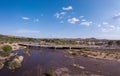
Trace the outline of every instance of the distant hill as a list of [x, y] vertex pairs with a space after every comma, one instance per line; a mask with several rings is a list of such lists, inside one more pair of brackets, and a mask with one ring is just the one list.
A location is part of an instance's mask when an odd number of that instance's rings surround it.
[[29, 42], [34, 42], [38, 41], [36, 42], [40, 41], [51, 42], [62, 41], [60, 40], [64, 41], [68, 41], [66, 42], [73, 41], [109, 41], [107, 39], [103, 39], [89, 38], [84, 38], [86, 39], [80, 38], [34, 38], [26, 37], [18, 36], [4, 35], [0, 34], [0, 42], [20, 42], [18, 41], [22, 42], [20, 41]]

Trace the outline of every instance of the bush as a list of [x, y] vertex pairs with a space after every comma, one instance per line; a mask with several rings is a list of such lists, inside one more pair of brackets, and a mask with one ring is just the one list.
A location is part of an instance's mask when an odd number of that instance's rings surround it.
[[116, 41], [116, 43], [119, 47], [120, 45], [120, 41]]
[[53, 73], [45, 73], [45, 76], [53, 76]]
[[2, 48], [3, 52], [2, 51], [2, 56], [9, 56], [10, 52], [11, 54], [12, 48], [12, 47], [8, 45], [4, 45]]
[[112, 41], [108, 41], [108, 45], [111, 46], [112, 46], [114, 42]]
[[10, 66], [8, 67], [10, 70], [14, 70], [17, 69], [21, 67], [21, 63], [19, 63], [15, 61], [11, 61], [11, 63], [10, 61], [8, 65]]

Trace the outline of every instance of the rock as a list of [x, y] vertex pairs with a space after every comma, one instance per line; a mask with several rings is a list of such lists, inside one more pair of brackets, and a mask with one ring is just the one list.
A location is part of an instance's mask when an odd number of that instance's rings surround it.
[[30, 51], [31, 50], [26, 50], [25, 53], [25, 55], [30, 56], [31, 56]]
[[116, 60], [119, 62], [120, 62], [120, 59]]
[[15, 53], [16, 56], [18, 53]]
[[14, 56], [14, 53], [10, 53], [10, 57]]
[[60, 68], [55, 70], [54, 72], [54, 76], [70, 76], [69, 73], [69, 72], [68, 68], [64, 67], [65, 68]]
[[81, 69], [85, 69], [86, 68], [77, 64], [73, 64], [73, 66]]
[[0, 71], [4, 66], [4, 65], [1, 61], [0, 64]]
[[22, 61], [23, 62], [24, 57], [22, 56], [18, 56], [18, 58], [17, 58], [21, 64]]
[[72, 51], [68, 51], [69, 55], [70, 54], [74, 53]]

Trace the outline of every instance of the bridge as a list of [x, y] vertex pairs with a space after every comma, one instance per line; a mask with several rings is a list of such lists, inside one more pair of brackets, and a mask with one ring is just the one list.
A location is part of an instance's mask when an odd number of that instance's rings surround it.
[[101, 46], [93, 45], [61, 45], [49, 44], [45, 45], [45, 44], [31, 43], [19, 43], [20, 46], [31, 47], [37, 47], [42, 48], [43, 47], [55, 49], [76, 49], [89, 48], [101, 48]]

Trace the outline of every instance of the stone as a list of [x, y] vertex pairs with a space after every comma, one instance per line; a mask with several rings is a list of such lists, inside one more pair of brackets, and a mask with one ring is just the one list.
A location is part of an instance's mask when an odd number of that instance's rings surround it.
[[1, 61], [0, 64], [0, 71], [4, 66], [4, 65]]

